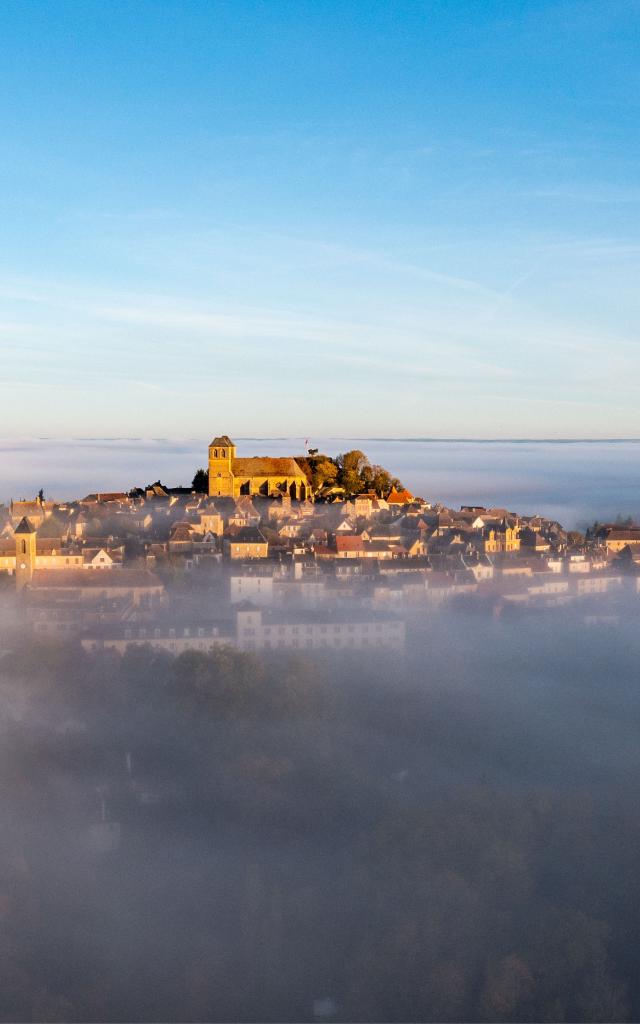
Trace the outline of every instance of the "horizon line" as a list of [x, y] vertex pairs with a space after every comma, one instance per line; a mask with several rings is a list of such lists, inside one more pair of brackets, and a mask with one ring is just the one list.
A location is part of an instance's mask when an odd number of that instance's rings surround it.
[[[521, 444], [525, 443], [540, 444], [559, 444], [640, 443], [640, 437], [482, 437], [478, 438], [470, 437], [391, 436], [375, 435], [360, 436], [346, 435], [324, 435], [323, 440], [334, 441], [416, 443], [453, 443], [476, 444], [502, 443]], [[203, 437], [172, 435], [168, 436], [94, 435], [90, 436], [42, 435], [0, 436], [0, 443], [49, 442], [137, 442], [145, 443], [178, 442], [201, 442]], [[286, 435], [236, 435], [237, 441], [298, 441], [301, 435], [284, 434]], [[312, 436], [308, 442], [314, 441]]]

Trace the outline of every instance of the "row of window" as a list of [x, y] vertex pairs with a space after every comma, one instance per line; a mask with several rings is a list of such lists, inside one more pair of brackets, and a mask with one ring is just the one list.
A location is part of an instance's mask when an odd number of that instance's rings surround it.
[[[147, 633], [155, 638], [162, 638], [162, 630], [158, 628], [149, 631], [145, 628], [138, 628], [137, 633], [139, 638], [147, 637]], [[181, 635], [185, 637], [195, 636], [202, 637], [206, 635], [206, 631], [204, 627], [199, 627], [193, 631], [189, 628], [185, 628]], [[166, 632], [170, 638], [174, 638], [177, 634], [175, 628], [171, 628]], [[131, 629], [126, 629], [124, 634], [126, 639], [132, 638], [134, 631]]]
[[[303, 632], [310, 634], [317, 632], [324, 634], [331, 632], [335, 635], [347, 632], [352, 635], [357, 631], [361, 633], [368, 633], [372, 631], [379, 633], [383, 630], [382, 624], [361, 624], [357, 625], [351, 624], [336, 624], [331, 627], [324, 625], [319, 626], [309, 625], [305, 627], [279, 625], [281, 626], [263, 626], [262, 630], [265, 636], [278, 634], [283, 635], [288, 631], [295, 635]], [[256, 634], [256, 628], [247, 626], [242, 629], [243, 636], [251, 636]], [[395, 628], [392, 623], [390, 629]]]
[[[382, 637], [339, 638], [332, 638], [324, 638], [320, 641], [309, 638], [301, 640], [296, 639], [290, 640], [288, 639], [283, 643], [278, 640], [272, 640], [266, 639], [263, 645], [265, 649], [276, 649], [286, 646], [296, 649], [301, 648], [312, 648], [316, 646], [327, 648], [347, 647], [351, 644], [357, 645], [365, 640], [368, 646], [384, 646], [386, 640]], [[254, 640], [248, 640], [244, 643], [247, 649], [256, 649], [256, 644]]]

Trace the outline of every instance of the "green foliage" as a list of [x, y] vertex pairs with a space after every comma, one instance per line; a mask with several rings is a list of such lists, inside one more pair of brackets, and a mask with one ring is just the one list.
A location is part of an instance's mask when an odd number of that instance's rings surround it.
[[332, 460], [326, 457], [320, 457], [314, 461], [312, 482], [314, 489], [321, 489], [322, 487], [329, 486], [336, 483], [338, 475], [338, 468]]
[[318, 713], [320, 707], [317, 671], [307, 664], [302, 668], [299, 662], [289, 658], [283, 665], [256, 655], [240, 652], [233, 648], [221, 647], [208, 654], [192, 651], [186, 652], [175, 659], [172, 671], [172, 683], [174, 695], [181, 705], [198, 714], [205, 713], [224, 720], [278, 718]]
[[336, 461], [338, 468], [338, 481], [344, 488], [348, 496], [353, 496], [362, 492], [366, 486], [362, 471], [370, 465], [366, 456], [362, 451], [356, 449], [338, 455]]
[[364, 489], [373, 491], [380, 497], [386, 497], [393, 488], [401, 489], [402, 485], [398, 478], [394, 477], [383, 467], [379, 465], [367, 465], [363, 469], [361, 474], [364, 485]]
[[322, 488], [335, 482], [337, 478], [338, 470], [334, 461], [329, 457], [322, 454], [314, 453], [310, 450], [308, 457], [297, 456], [296, 460], [305, 474], [314, 492], [316, 492]]
[[353, 450], [339, 455], [334, 459], [324, 454], [319, 454], [314, 450], [310, 450], [307, 457], [297, 457], [297, 462], [305, 473], [315, 493], [327, 486], [337, 485], [344, 489], [347, 497], [352, 497], [365, 491], [372, 491], [381, 497], [385, 497], [393, 487], [401, 487], [400, 481], [394, 477], [382, 466], [370, 463], [365, 453], [359, 450]]
[[208, 470], [199, 467], [194, 476], [192, 482], [192, 489], [198, 493], [208, 493]]
[[397, 478], [392, 477], [390, 473], [380, 465], [370, 463], [365, 453], [357, 449], [338, 455], [336, 461], [338, 472], [338, 480], [350, 497], [366, 491], [374, 491], [379, 497], [385, 497], [394, 486], [402, 486]]

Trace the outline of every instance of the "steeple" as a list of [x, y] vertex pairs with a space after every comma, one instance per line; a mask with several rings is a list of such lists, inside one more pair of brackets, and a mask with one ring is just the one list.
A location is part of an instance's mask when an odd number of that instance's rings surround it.
[[208, 462], [209, 476], [209, 496], [233, 496], [233, 461], [236, 456], [236, 447], [232, 440], [225, 434], [214, 438], [209, 447], [209, 458]]
[[211, 458], [212, 455], [217, 459], [232, 459], [236, 457], [236, 447], [233, 441], [226, 435], [222, 435], [213, 439], [209, 447], [209, 454]]
[[23, 589], [32, 579], [36, 563], [36, 529], [27, 517], [23, 517], [14, 532], [16, 547], [16, 583], [18, 591]]

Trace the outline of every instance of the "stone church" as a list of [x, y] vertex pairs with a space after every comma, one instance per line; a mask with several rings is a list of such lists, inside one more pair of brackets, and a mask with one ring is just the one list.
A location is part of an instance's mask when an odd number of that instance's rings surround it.
[[221, 496], [234, 497], [249, 495], [272, 497], [287, 495], [295, 500], [304, 500], [311, 497], [311, 490], [305, 474], [293, 457], [280, 458], [260, 457], [240, 458], [236, 456], [236, 446], [228, 436], [224, 435], [214, 438], [209, 447], [208, 471], [209, 475], [209, 495], [213, 497]]

